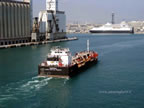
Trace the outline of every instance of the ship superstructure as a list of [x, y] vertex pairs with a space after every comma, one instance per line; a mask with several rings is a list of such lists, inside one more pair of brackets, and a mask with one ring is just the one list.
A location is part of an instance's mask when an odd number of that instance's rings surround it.
[[67, 67], [71, 65], [71, 59], [72, 61], [71, 53], [70, 53], [68, 48], [65, 48], [55, 47], [51, 49], [51, 53], [48, 54], [46, 63], [48, 64], [46, 65], [53, 66], [60, 66], [63, 67], [61, 66]]

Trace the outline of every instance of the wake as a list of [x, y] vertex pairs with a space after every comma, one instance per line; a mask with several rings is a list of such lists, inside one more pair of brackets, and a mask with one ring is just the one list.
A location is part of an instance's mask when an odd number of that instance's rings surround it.
[[7, 84], [7, 85], [0, 87], [0, 105], [1, 107], [2, 103], [10, 100], [18, 100], [19, 97], [25, 98], [34, 96], [36, 93], [38, 91], [43, 87], [47, 85], [48, 85], [49, 81], [53, 78], [39, 77], [33, 77], [32, 79], [28, 80], [24, 80], [19, 82]]

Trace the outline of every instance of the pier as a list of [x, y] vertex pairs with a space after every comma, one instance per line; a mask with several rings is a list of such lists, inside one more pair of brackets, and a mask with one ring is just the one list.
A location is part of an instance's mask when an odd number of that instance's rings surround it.
[[69, 41], [78, 40], [78, 38], [76, 37], [72, 37], [70, 38], [60, 39], [54, 40], [42, 41], [38, 42], [34, 42], [22, 43], [18, 44], [4, 45], [0, 46], [0, 49], [12, 48], [21, 47], [30, 46], [37, 45], [41, 45], [50, 43], [61, 42]]

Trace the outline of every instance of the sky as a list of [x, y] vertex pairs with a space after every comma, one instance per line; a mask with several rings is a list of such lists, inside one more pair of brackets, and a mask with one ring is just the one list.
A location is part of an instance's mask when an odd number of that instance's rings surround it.
[[[67, 22], [68, 23], [74, 22], [85, 23], [92, 23], [103, 24], [111, 21], [111, 14], [114, 13], [115, 13], [115, 22], [118, 23], [122, 21], [131, 21], [140, 20], [144, 20], [144, 0], [59, 0], [59, 8], [60, 12], [61, 10], [66, 12]], [[34, 16], [37, 17], [40, 10], [45, 10], [46, 4], [45, 5], [46, 0], [33, 0]]]

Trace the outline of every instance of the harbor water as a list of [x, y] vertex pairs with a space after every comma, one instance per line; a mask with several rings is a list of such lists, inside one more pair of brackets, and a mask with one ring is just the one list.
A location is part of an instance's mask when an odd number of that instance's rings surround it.
[[[144, 108], [144, 50], [144, 35], [101, 35], [81, 34], [77, 34], [79, 40], [57, 43], [52, 43], [44, 45], [31, 46], [18, 48], [4, 49], [0, 50], [0, 108]], [[50, 51], [51, 47], [56, 46], [66, 47], [70, 48], [72, 54], [81, 51], [86, 50], [86, 44], [88, 38], [90, 41], [90, 49], [99, 52], [99, 60], [97, 64], [87, 69], [80, 74], [72, 78], [68, 79], [38, 77], [38, 64], [42, 62]], [[69, 37], [77, 35], [76, 34], [72, 35], [69, 35]]]

